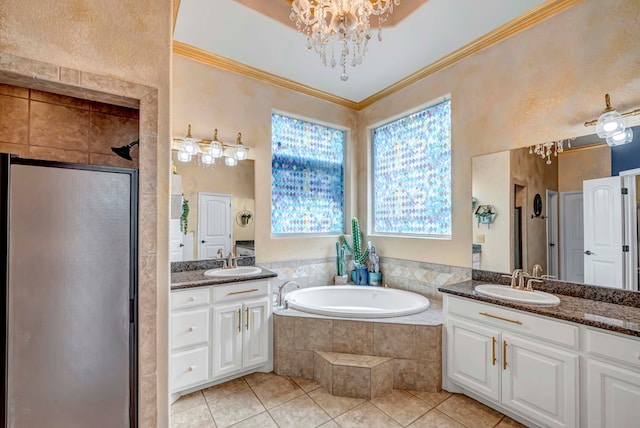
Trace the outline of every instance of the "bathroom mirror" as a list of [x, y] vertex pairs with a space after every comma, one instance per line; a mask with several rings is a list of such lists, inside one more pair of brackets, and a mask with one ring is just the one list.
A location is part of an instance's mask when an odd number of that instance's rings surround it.
[[[253, 218], [255, 211], [255, 191], [254, 160], [239, 161], [236, 166], [226, 166], [219, 158], [213, 168], [201, 166], [196, 162], [179, 162], [173, 150], [172, 157], [175, 173], [181, 185], [183, 196], [188, 202], [188, 214], [186, 218], [186, 235], [180, 231], [179, 222], [180, 209], [175, 209], [172, 196], [171, 243], [171, 261], [183, 261], [216, 258], [222, 254], [226, 257], [230, 250], [238, 257], [255, 255], [254, 244], [255, 232]], [[212, 243], [209, 237], [201, 235], [205, 229], [199, 226], [199, 222], [209, 221], [209, 229], [222, 230], [221, 235], [231, 234], [231, 240], [224, 247], [216, 241]], [[205, 208], [211, 205], [217, 205], [216, 214], [206, 215]], [[200, 203], [204, 207], [200, 213], [199, 207]], [[224, 218], [220, 224], [217, 223], [219, 218]], [[218, 209], [224, 211], [218, 216]], [[215, 225], [211, 226], [211, 221], [216, 221]], [[174, 239], [183, 240], [176, 243]], [[250, 219], [247, 213], [251, 213]]]
[[[609, 147], [594, 135], [579, 138], [571, 142], [572, 149], [564, 140], [564, 150], [556, 155], [553, 148], [550, 157], [542, 157], [528, 147], [478, 156], [472, 158], [472, 196], [479, 205], [493, 205], [500, 214], [490, 228], [476, 221], [475, 216], [471, 216], [474, 252], [480, 251], [480, 264], [474, 263], [474, 268], [508, 274], [518, 267], [531, 274], [537, 264], [542, 267], [542, 274], [566, 281], [638, 290], [639, 274], [638, 236], [640, 212], [640, 156], [630, 155], [629, 151], [640, 154], [640, 138], [625, 146]], [[603, 187], [611, 182], [620, 187], [611, 191], [612, 201], [622, 201], [622, 188], [628, 188], [627, 204], [614, 209], [613, 204], [604, 199]], [[619, 241], [613, 239], [611, 247], [617, 249], [612, 261], [603, 259], [604, 249], [595, 250], [602, 240], [619, 235]], [[628, 159], [638, 159], [630, 164]]]

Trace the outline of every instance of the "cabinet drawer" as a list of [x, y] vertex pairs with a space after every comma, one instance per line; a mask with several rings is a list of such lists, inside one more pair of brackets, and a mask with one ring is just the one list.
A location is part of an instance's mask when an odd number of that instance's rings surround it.
[[171, 317], [171, 345], [172, 349], [176, 349], [208, 342], [210, 329], [210, 310], [207, 306], [206, 308], [177, 312], [172, 312]]
[[207, 305], [210, 303], [210, 287], [205, 287], [203, 288], [196, 288], [171, 292], [171, 310]]
[[611, 334], [594, 330], [586, 329], [586, 350], [591, 354], [608, 358], [640, 368], [640, 340], [630, 338], [626, 338]]
[[265, 296], [268, 294], [268, 281], [255, 281], [253, 282], [244, 282], [227, 285], [213, 287], [213, 299], [215, 303], [218, 303], [237, 300]]
[[452, 297], [447, 295], [448, 309], [450, 313], [481, 322], [486, 325], [490, 325], [546, 340], [574, 348], [578, 348], [579, 327], [545, 318], [531, 315], [518, 311], [508, 309], [498, 306], [465, 299]]
[[209, 377], [209, 346], [204, 347], [182, 352], [173, 353], [171, 357], [171, 376], [170, 383], [172, 391], [178, 391], [186, 387], [207, 381]]

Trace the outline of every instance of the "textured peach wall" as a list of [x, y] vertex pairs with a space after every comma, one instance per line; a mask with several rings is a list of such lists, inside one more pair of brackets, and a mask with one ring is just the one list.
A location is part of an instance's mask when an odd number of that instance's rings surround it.
[[[173, 104], [172, 126], [177, 137], [183, 136], [188, 124], [192, 123], [192, 135], [197, 138], [211, 138], [214, 128], [218, 128], [220, 141], [234, 142], [237, 131], [242, 132], [243, 143], [251, 148], [250, 155], [255, 162], [255, 205], [256, 256], [258, 262], [267, 262], [332, 256], [335, 250], [336, 237], [314, 238], [272, 238], [270, 233], [271, 185], [271, 114], [274, 109], [286, 113], [356, 130], [356, 113], [348, 109], [289, 90], [205, 65], [178, 55], [174, 55]], [[359, 156], [350, 156], [347, 147], [347, 193], [353, 193], [353, 184], [349, 172]], [[347, 219], [355, 212], [352, 207], [347, 207]]]
[[583, 180], [607, 177], [611, 177], [611, 147], [604, 145], [571, 152], [566, 152], [559, 155], [558, 162], [560, 173], [559, 176], [559, 192], [583, 190]]
[[[608, 0], [604, 8], [600, 0], [586, 0], [569, 9], [375, 103], [358, 114], [358, 147], [363, 153], [368, 145], [369, 127], [449, 93], [452, 99], [453, 171], [453, 237], [449, 241], [374, 237], [380, 254], [398, 258], [471, 267], [472, 226], [467, 212], [471, 197], [471, 156], [592, 133], [582, 123], [598, 116], [604, 107], [604, 93], [610, 93], [615, 106], [623, 112], [640, 105], [640, 80], [638, 76], [640, 52], [640, 40], [635, 29], [639, 28], [640, 4], [637, 0]], [[365, 156], [360, 156], [358, 163], [358, 210], [363, 220], [367, 207], [367, 166]]]
[[[472, 158], [473, 180], [472, 193], [481, 205], [492, 205], [498, 214], [489, 228], [486, 224], [478, 224], [475, 214], [470, 216], [473, 225], [472, 234], [476, 243], [478, 235], [484, 235], [484, 240], [482, 244], [481, 263], [481, 269], [499, 272], [510, 272], [511, 254], [510, 227], [511, 220], [510, 181], [509, 173], [511, 160], [508, 152], [499, 152]], [[467, 208], [471, 212], [471, 199]]]
[[[154, 288], [141, 290], [141, 294], [157, 296], [157, 302], [150, 306], [159, 313], [157, 325], [140, 325], [141, 346], [157, 346], [157, 359], [142, 365], [141, 371], [151, 370], [150, 374], [141, 377], [140, 410], [141, 426], [168, 426], [167, 385], [167, 370], [168, 256], [168, 224], [170, 107], [172, 0], [61, 0], [54, 2], [30, 0], [2, 0], [0, 8], [0, 53], [61, 66], [73, 75], [52, 76], [52, 80], [71, 81], [75, 78], [99, 79], [104, 76], [118, 80], [117, 86], [103, 79], [99, 82], [73, 82], [77, 87], [105, 86], [105, 92], [131, 95], [131, 89], [141, 89], [125, 83], [130, 82], [157, 89], [157, 97], [151, 96], [141, 101], [141, 139], [157, 142], [152, 164], [141, 165], [141, 210], [146, 207], [157, 207], [157, 218], [140, 219], [152, 224], [155, 233], [146, 235], [146, 227], [142, 228], [144, 247], [158, 254], [147, 258], [149, 266], [143, 265], [141, 285], [146, 285], [145, 269], [153, 269]], [[142, 120], [142, 105], [153, 106], [154, 110], [148, 117], [153, 120]], [[18, 70], [21, 66], [38, 67], [33, 62], [7, 65]], [[24, 69], [20, 74], [29, 75]], [[148, 173], [154, 174], [149, 181]]]
[[[552, 156], [552, 162], [549, 166], [543, 158], [529, 154], [529, 148], [525, 147], [517, 150], [511, 150], [511, 182], [521, 185], [526, 187], [526, 199], [523, 203], [524, 227], [523, 242], [527, 244], [524, 252], [523, 269], [527, 272], [532, 272], [534, 264], [539, 264], [543, 267], [545, 275], [547, 272], [546, 249], [546, 222], [540, 217], [531, 218], [533, 211], [533, 200], [536, 194], [540, 194], [542, 201], [542, 214], [546, 216], [546, 190], [558, 190], [558, 158]], [[510, 269], [502, 272], [510, 272]]]

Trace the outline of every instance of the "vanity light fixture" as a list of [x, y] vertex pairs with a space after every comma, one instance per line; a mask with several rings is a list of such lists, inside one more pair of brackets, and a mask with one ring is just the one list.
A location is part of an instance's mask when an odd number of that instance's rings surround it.
[[236, 144], [226, 144], [218, 140], [218, 130], [214, 129], [214, 135], [212, 140], [207, 139], [197, 140], [191, 134], [191, 125], [188, 125], [188, 131], [184, 138], [173, 138], [172, 149], [177, 150], [177, 159], [181, 162], [187, 162], [196, 161], [200, 166], [207, 167], [212, 167], [216, 164], [216, 159], [223, 158], [226, 166], [235, 166], [239, 160], [247, 160], [249, 148], [244, 145], [241, 140], [241, 133], [238, 132]]
[[[555, 141], [546, 143], [538, 144], [529, 147], [529, 154], [533, 154], [541, 156], [543, 159], [546, 158], [546, 164], [549, 165], [551, 164], [551, 157], [552, 153], [556, 158], [558, 154], [564, 152], [564, 140]], [[571, 148], [571, 141], [576, 138], [566, 139], [568, 148]]]
[[606, 107], [598, 118], [584, 123], [585, 127], [596, 125], [596, 133], [600, 138], [604, 138], [609, 146], [615, 146], [630, 143], [633, 139], [633, 132], [631, 128], [626, 125], [624, 118], [635, 115], [640, 115], [640, 108], [626, 113], [619, 113], [611, 106], [610, 95], [606, 93], [605, 98]]

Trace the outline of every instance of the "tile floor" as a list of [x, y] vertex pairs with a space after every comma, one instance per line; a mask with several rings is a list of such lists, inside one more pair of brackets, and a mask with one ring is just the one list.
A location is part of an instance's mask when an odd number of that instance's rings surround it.
[[386, 428], [400, 427], [423, 428], [479, 428], [486, 427], [509, 428], [524, 426], [476, 401], [463, 395], [445, 392], [431, 393], [395, 389], [380, 397], [370, 400], [331, 396], [312, 380], [279, 376], [273, 373], [256, 373], [181, 397], [171, 407], [171, 428], [205, 428], [244, 427], [267, 428], [272, 427], [311, 428], [315, 427], [330, 428], [341, 427]]

